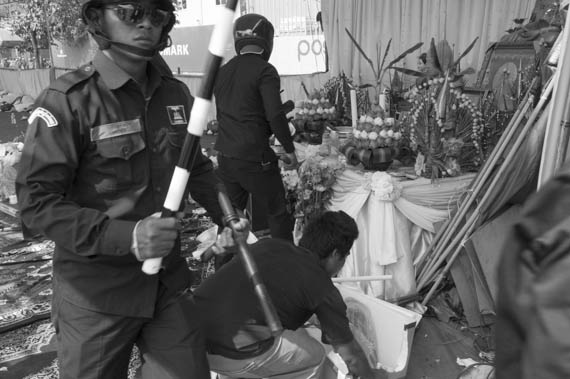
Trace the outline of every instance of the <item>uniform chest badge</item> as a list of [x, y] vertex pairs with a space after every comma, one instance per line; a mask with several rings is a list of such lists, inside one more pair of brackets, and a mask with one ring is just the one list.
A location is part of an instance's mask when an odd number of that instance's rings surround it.
[[30, 125], [34, 122], [36, 118], [40, 118], [45, 122], [46, 126], [50, 128], [54, 127], [58, 125], [58, 121], [52, 113], [46, 109], [42, 107], [37, 107], [31, 114], [28, 119], [28, 122]]
[[167, 111], [171, 125], [186, 125], [188, 122], [185, 113], [184, 106], [180, 105], [176, 105], [174, 106], [167, 106]]

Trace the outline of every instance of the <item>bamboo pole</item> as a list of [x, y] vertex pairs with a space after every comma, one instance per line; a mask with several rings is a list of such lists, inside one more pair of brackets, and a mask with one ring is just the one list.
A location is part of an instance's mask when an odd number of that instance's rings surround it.
[[[438, 251], [437, 259], [432, 264], [423, 274], [419, 280], [418, 288], [422, 288], [425, 284], [429, 283], [434, 272], [443, 262], [450, 251], [459, 241], [459, 236], [464, 232], [465, 228], [462, 228], [461, 230], [447, 247], [447, 248], [442, 251]], [[546, 89], [541, 97], [539, 103], [527, 121], [523, 129], [523, 133], [528, 126], [533, 124], [540, 111], [544, 105], [552, 89], [552, 81], [548, 83], [548, 84]], [[502, 172], [508, 157], [514, 154], [512, 147], [509, 154], [499, 169], [499, 172]], [[494, 179], [494, 184], [501, 177], [497, 172]], [[477, 189], [476, 193], [477, 196], [480, 189]], [[492, 183], [488, 188], [492, 188]], [[471, 220], [475, 222], [475, 219]], [[481, 205], [482, 199], [480, 203]], [[520, 133], [519, 138], [520, 140]]]
[[570, 101], [566, 101], [565, 108], [563, 113], [563, 117], [560, 124], [562, 130], [561, 135], [559, 142], [559, 148], [556, 150], [557, 154], [555, 162], [555, 165], [557, 169], [561, 167], [566, 160], [567, 156], [567, 152], [570, 135]]
[[371, 276], [367, 276], [347, 277], [343, 277], [331, 278], [334, 283], [354, 282], [373, 281], [391, 280], [394, 277], [391, 275], [373, 275]]
[[[470, 186], [472, 188], [480, 188], [492, 171], [494, 167], [513, 135], [519, 124], [534, 100], [534, 98], [530, 93], [536, 82], [536, 78], [532, 83], [523, 100], [523, 106], [518, 108], [497, 143], [497, 147], [493, 150], [478, 174], [473, 180]], [[471, 190], [466, 197], [460, 204], [455, 214], [444, 226], [436, 236], [435, 241], [429, 245], [427, 251], [423, 256], [428, 258], [426, 264], [429, 267], [435, 256], [437, 256], [436, 252], [441, 249], [437, 243], [442, 240], [444, 244], [450, 238], [450, 234], [455, 230], [476, 197], [475, 191]], [[421, 280], [423, 274], [419, 273], [418, 280]], [[435, 254], [428, 254], [433, 249]]]
[[560, 163], [560, 157], [565, 154], [561, 150], [563, 143], [561, 136], [564, 126], [560, 127], [565, 110], [570, 88], [570, 49], [567, 48], [569, 38], [570, 12], [568, 12], [566, 18], [566, 26], [563, 30], [563, 34], [559, 61], [557, 69], [554, 75], [555, 79], [555, 87], [553, 95], [553, 105], [550, 112], [547, 128], [543, 145], [538, 181], [537, 189], [550, 179], [559, 167]]
[[[417, 270], [423, 270], [423, 266], [429, 266], [437, 254], [429, 254], [429, 252], [439, 247], [438, 242], [448, 240], [450, 234], [455, 228], [460, 218], [457, 214], [463, 212], [464, 206], [470, 206], [471, 202], [469, 194], [473, 194], [471, 190], [460, 203], [454, 215], [447, 219], [441, 229], [436, 234], [434, 238], [418, 262], [413, 262]], [[501, 146], [504, 144], [504, 140], [512, 135], [513, 125], [517, 125], [524, 112], [521, 111], [522, 107], [519, 107], [511, 119], [504, 132], [501, 136], [496, 146]], [[478, 186], [480, 181], [486, 171], [495, 164], [496, 149], [493, 149], [490, 155], [481, 170], [470, 185], [471, 189]], [[527, 92], [523, 101], [526, 105], [528, 101], [529, 107], [532, 102], [529, 98], [529, 92]], [[421, 276], [421, 272], [417, 279], [419, 280]], [[523, 107], [526, 113], [526, 108]]]
[[[503, 163], [502, 163], [488, 188], [493, 188], [501, 177], [502, 176], [498, 174], [503, 172], [507, 164], [508, 159], [512, 159], [512, 157], [516, 151], [515, 145], [522, 143], [521, 136], [528, 131], [529, 127], [533, 124], [541, 110], [544, 106], [553, 88], [553, 81], [549, 81], [543, 93], [539, 102], [528, 119], [515, 141]], [[423, 272], [418, 281], [418, 288], [420, 289], [429, 282], [432, 275], [436, 268], [441, 265], [451, 250], [459, 241], [465, 228], [465, 225], [452, 241], [444, 250], [437, 250], [437, 257], [427, 269]], [[463, 207], [461, 217], [462, 219], [467, 212], [468, 208], [477, 196], [482, 187], [483, 181], [481, 181], [477, 187], [473, 191], [468, 205]], [[475, 211], [469, 219], [475, 221], [475, 217], [474, 219]], [[500, 148], [501, 152], [505, 150], [506, 146]], [[489, 190], [484, 195], [484, 199], [490, 192]], [[483, 198], [479, 203], [480, 206], [483, 202]], [[498, 153], [496, 157], [500, 156]], [[530, 100], [532, 96], [528, 98]]]
[[[461, 240], [463, 241], [454, 251], [450, 259], [448, 259], [445, 267], [439, 274], [422, 302], [424, 306], [428, 303], [438, 287], [447, 274], [455, 260], [461, 251], [463, 246], [477, 225], [476, 221], [480, 216], [480, 211], [489, 199], [490, 197], [491, 191], [487, 191], [484, 195], [474, 212], [454, 240], [454, 245]], [[502, 175], [508, 168], [508, 164], [511, 162], [522, 143], [527, 138], [527, 134], [534, 125], [534, 120], [529, 119], [525, 126], [519, 135], [508, 154], [491, 183], [490, 188], [494, 188], [501, 179], [502, 181]], [[544, 112], [537, 123], [544, 123], [547, 121], [546, 112]], [[452, 249], [448, 249], [449, 253]]]

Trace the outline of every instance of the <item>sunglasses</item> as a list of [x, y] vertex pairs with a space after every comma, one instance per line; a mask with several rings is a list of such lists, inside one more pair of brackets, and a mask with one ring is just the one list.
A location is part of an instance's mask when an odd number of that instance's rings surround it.
[[170, 12], [155, 8], [148, 8], [139, 4], [129, 3], [122, 3], [111, 6], [105, 7], [105, 9], [113, 10], [120, 20], [128, 24], [139, 24], [145, 17], [149, 17], [151, 24], [155, 27], [163, 27], [167, 25], [171, 18]]

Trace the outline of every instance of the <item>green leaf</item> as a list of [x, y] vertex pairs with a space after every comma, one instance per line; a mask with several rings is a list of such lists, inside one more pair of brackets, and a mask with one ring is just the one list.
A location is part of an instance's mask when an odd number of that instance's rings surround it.
[[452, 65], [452, 68], [457, 66], [460, 60], [472, 50], [475, 44], [479, 37], [476, 37], [471, 43], [468, 47], [456, 60]]
[[346, 27], [345, 26], [345, 30], [351, 40], [355, 45], [358, 50], [363, 56], [365, 60], [369, 63], [371, 67], [375, 77], [377, 77], [377, 74], [372, 61], [366, 54], [363, 50], [360, 45], [355, 39]]
[[378, 69], [379, 74], [380, 72], [384, 66], [384, 64], [391, 46], [392, 40], [392, 38], [391, 37], [388, 43], [385, 51], [384, 54], [382, 61]]
[[420, 48], [423, 44], [423, 42], [420, 42], [405, 51], [392, 61], [390, 62], [388, 66], [392, 66], [411, 53], [416, 50]]
[[408, 75], [416, 77], [427, 77], [427, 74], [425, 73], [409, 69], [397, 67], [390, 67], [390, 66], [386, 68], [392, 69], [398, 72]]
[[437, 52], [437, 51], [434, 38], [432, 37], [430, 45], [430, 52], [429, 57], [431, 58], [433, 67], [437, 69], [439, 72], [443, 72], [439, 59]]
[[460, 76], [475, 74], [477, 72], [471, 67], [470, 67], [466, 69], [461, 71], [461, 72], [455, 75]]

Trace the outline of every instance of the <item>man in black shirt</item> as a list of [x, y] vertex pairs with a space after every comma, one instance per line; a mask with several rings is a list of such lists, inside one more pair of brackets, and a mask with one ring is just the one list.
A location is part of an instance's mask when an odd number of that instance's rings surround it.
[[[331, 344], [336, 352], [343, 358], [352, 374], [361, 377], [372, 377], [372, 371], [361, 348], [356, 342], [350, 329], [346, 313], [347, 308], [340, 294], [331, 279], [341, 268], [358, 233], [355, 221], [343, 211], [323, 213], [306, 226], [298, 247], [287, 241], [279, 239], [263, 239], [250, 246], [250, 251], [285, 331], [279, 336], [273, 338], [266, 324], [262, 310], [246, 273], [238, 259], [233, 259], [201, 284], [195, 293], [194, 299], [203, 318], [203, 328], [206, 335], [209, 362], [211, 370], [232, 377], [267, 378], [277, 376], [281, 379], [288, 378], [318, 378], [325, 356], [324, 348], [319, 342], [308, 335], [303, 326], [312, 315], [316, 315], [320, 324], [323, 342]], [[221, 236], [229, 231], [225, 229]]]
[[275, 67], [268, 62], [273, 42], [273, 26], [265, 17], [255, 14], [247, 14], [237, 19], [234, 28], [235, 49], [238, 55], [222, 66], [218, 74], [214, 90], [219, 126], [219, 132], [215, 146], [218, 152], [219, 174], [234, 205], [241, 210], [245, 209], [250, 193], [266, 210], [271, 237], [292, 240], [293, 220], [286, 207], [285, 192], [278, 164], [278, 157], [270, 146], [269, 139], [273, 133], [284, 148], [288, 163], [285, 169], [294, 169], [297, 165], [295, 150], [280, 95], [280, 78]]

